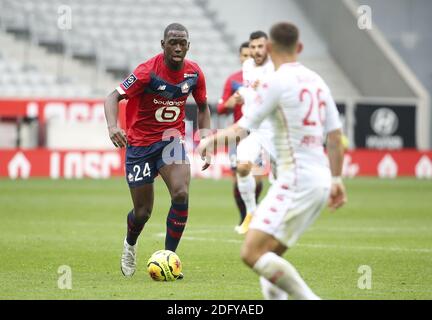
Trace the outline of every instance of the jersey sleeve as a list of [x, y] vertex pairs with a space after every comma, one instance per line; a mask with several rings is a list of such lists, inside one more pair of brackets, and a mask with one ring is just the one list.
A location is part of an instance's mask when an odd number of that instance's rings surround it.
[[326, 115], [324, 127], [325, 133], [328, 133], [335, 130], [340, 129], [342, 128], [342, 124], [340, 120], [339, 113], [337, 109], [336, 104], [331, 94], [330, 90], [326, 87], [325, 93], [325, 97], [324, 97], [326, 105]]
[[259, 105], [248, 109], [241, 119], [237, 122], [239, 126], [245, 129], [251, 130], [256, 129], [260, 126], [261, 122], [271, 114], [277, 107], [279, 103], [282, 92], [282, 87], [281, 83], [275, 74], [270, 80], [269, 78], [267, 89], [264, 88], [259, 90], [255, 99], [255, 103]]
[[198, 68], [198, 77], [197, 84], [192, 94], [197, 105], [202, 105], [200, 104], [206, 103], [207, 99], [206, 83], [204, 74], [200, 68]]
[[225, 106], [226, 101], [230, 98], [232, 94], [231, 85], [231, 80], [232, 79], [228, 78], [225, 83], [224, 88], [223, 94], [221, 98], [218, 103], [217, 107], [217, 111], [219, 114], [223, 114], [227, 112], [227, 108]]
[[122, 95], [125, 95], [128, 99], [133, 97], [143, 92], [150, 80], [150, 67], [145, 63], [140, 65], [115, 89]]

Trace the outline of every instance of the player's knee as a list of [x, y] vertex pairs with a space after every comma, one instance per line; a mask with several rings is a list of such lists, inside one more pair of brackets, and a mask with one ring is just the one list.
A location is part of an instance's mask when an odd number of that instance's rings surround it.
[[237, 162], [237, 167], [236, 171], [239, 176], [243, 177], [248, 176], [252, 168], [252, 165], [248, 162], [239, 162], [238, 164]]
[[174, 190], [172, 193], [172, 201], [176, 203], [184, 203], [188, 202], [188, 190], [185, 188], [181, 188]]
[[142, 223], [146, 223], [150, 218], [151, 217], [152, 209], [148, 207], [142, 206], [144, 207], [135, 208], [134, 210], [136, 219], [140, 222]]
[[257, 259], [255, 252], [249, 245], [243, 245], [241, 249], [240, 256], [243, 262], [247, 265], [252, 268], [254, 266]]

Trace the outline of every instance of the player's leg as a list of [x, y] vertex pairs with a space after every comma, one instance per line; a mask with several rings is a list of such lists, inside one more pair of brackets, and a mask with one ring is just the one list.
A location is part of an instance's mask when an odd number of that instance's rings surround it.
[[237, 149], [237, 169], [236, 169], [238, 188], [241, 196], [245, 204], [247, 213], [243, 223], [238, 230], [239, 233], [244, 234], [248, 230], [248, 226], [252, 217], [252, 214], [256, 211], [257, 197], [257, 191], [262, 190], [262, 182], [257, 183], [252, 171], [254, 161], [258, 158], [261, 152], [261, 147], [254, 135], [252, 134], [240, 142]]
[[127, 235], [124, 241], [123, 251], [121, 261], [121, 270], [123, 274], [128, 277], [132, 276], [135, 272], [136, 268], [136, 262], [137, 240], [146, 222], [149, 220], [152, 210], [154, 198], [153, 184], [146, 184], [142, 186], [134, 188], [130, 188], [130, 192], [133, 200], [134, 207], [127, 216]]
[[268, 280], [262, 276], [260, 276], [259, 281], [260, 279], [260, 284], [262, 293], [266, 301], [267, 300], [288, 300], [288, 294], [283, 290], [276, 286]]
[[289, 177], [285, 179], [276, 180], [257, 210], [242, 248], [241, 254], [243, 261], [261, 276], [285, 291], [292, 299], [318, 299], [300, 276], [294, 267], [287, 261], [280, 257], [288, 247], [292, 247], [300, 236], [317, 217], [328, 199], [329, 191], [327, 187], [317, 187], [301, 190], [291, 190], [296, 177]]
[[186, 225], [188, 214], [188, 201], [190, 177], [190, 165], [185, 163], [183, 164], [175, 164], [165, 165], [160, 168], [159, 172], [167, 186], [171, 196], [171, 206], [168, 213], [166, 225], [167, 225], [165, 244], [165, 249], [170, 250], [175, 252], [179, 243]]
[[140, 234], [143, 229], [145, 224], [150, 218], [152, 212], [154, 200], [154, 190], [153, 183], [145, 184], [141, 186], [133, 188], [130, 188], [130, 192], [132, 199], [134, 207], [129, 213], [127, 217], [127, 226], [128, 226], [126, 239], [129, 245], [135, 245]]
[[245, 204], [241, 196], [238, 186], [237, 178], [235, 173], [234, 172], [233, 181], [233, 196], [240, 214], [240, 220], [238, 225], [241, 225], [245, 218], [247, 213]]
[[240, 192], [238, 188], [237, 175], [236, 177], [237, 160], [236, 151], [237, 147], [235, 146], [230, 146], [229, 149], [229, 155], [231, 170], [233, 174], [233, 196], [236, 204], [239, 211], [240, 217], [240, 221], [238, 225], [235, 229], [236, 231], [239, 225], [241, 225], [246, 215], [246, 207], [244, 202], [241, 196]]
[[238, 187], [241, 197], [244, 202], [246, 207], [246, 211], [249, 213], [253, 213], [256, 209], [256, 198], [255, 193], [256, 185], [256, 181], [252, 174], [252, 162], [248, 161], [238, 161], [237, 165], [236, 174]]
[[133, 209], [127, 214], [127, 234], [123, 244], [123, 250], [121, 260], [121, 270], [124, 275], [129, 277], [133, 275], [136, 269], [136, 258], [137, 240], [143, 229], [145, 224], [150, 218], [153, 206], [154, 198], [153, 182], [156, 174], [157, 173], [154, 162], [149, 155], [152, 151], [152, 147], [136, 147], [128, 146], [126, 150], [126, 173], [133, 205]]
[[242, 260], [251, 268], [261, 276], [287, 293], [288, 296], [293, 299], [310, 300], [320, 299], [312, 291], [301, 277], [293, 265], [280, 256], [287, 250], [285, 246], [272, 236], [260, 230], [250, 229], [246, 236], [241, 252]]

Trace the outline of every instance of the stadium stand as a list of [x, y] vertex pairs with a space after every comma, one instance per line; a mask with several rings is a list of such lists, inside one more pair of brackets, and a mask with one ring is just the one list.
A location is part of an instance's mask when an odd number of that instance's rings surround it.
[[92, 96], [92, 91], [74, 82], [70, 79], [63, 79], [59, 81], [56, 76], [39, 70], [36, 66], [23, 64], [13, 59], [4, 57], [0, 52], [0, 88], [2, 96], [15, 97], [17, 96], [22, 97], [36, 96], [41, 97], [65, 97], [63, 98], [85, 96], [87, 97]]
[[[45, 0], [35, 2], [28, 0], [19, 1], [3, 0], [1, 14], [3, 29], [18, 34], [28, 34], [32, 43], [58, 49], [67, 56], [93, 62], [99, 70], [111, 72], [119, 79], [125, 76], [138, 64], [160, 51], [160, 40], [166, 24], [176, 21], [184, 24], [190, 30], [191, 48], [188, 58], [200, 64], [208, 79], [208, 93], [210, 102], [217, 102], [225, 77], [237, 68], [235, 55], [232, 48], [231, 39], [224, 34], [223, 29], [206, 7], [193, 0], [176, 1], [172, 0], [143, 0], [139, 1], [123, 0], [119, 1], [107, 0], [101, 6], [97, 0], [75, 1]], [[71, 11], [71, 25], [67, 25], [67, 20], [61, 20]]]

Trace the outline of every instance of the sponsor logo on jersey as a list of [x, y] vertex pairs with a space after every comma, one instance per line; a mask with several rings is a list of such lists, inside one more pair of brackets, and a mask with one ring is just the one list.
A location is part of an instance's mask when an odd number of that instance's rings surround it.
[[184, 83], [181, 87], [182, 94], [183, 93], [188, 93], [190, 88], [188, 84], [186, 83]]
[[191, 74], [187, 73], [184, 73], [184, 78], [197, 77], [198, 77], [198, 74], [196, 73]]
[[129, 172], [128, 177], [129, 182], [133, 182], [134, 178], [132, 174], [130, 173]]
[[132, 74], [125, 80], [124, 80], [122, 84], [125, 89], [127, 89], [135, 82], [136, 82], [137, 79], [135, 75], [133, 74]]
[[166, 85], [161, 85], [156, 89], [159, 91], [164, 91], [166, 89]]
[[169, 100], [163, 101], [155, 99], [154, 98], [153, 103], [156, 105], [171, 106], [175, 106], [179, 107], [184, 105], [185, 103], [185, 101], [175, 101]]

